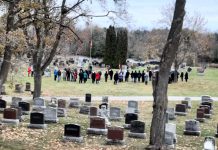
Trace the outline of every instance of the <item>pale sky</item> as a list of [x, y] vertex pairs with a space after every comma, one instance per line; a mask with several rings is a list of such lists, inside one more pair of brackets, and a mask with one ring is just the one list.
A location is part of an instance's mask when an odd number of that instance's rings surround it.
[[[128, 24], [123, 21], [117, 21], [117, 24], [114, 26], [126, 26], [132, 29], [136, 29], [138, 28], [150, 30], [153, 28], [157, 28], [157, 27], [161, 26], [161, 24], [157, 22], [162, 18], [161, 14], [161, 10], [169, 4], [175, 1], [173, 0], [126, 0], [127, 10], [130, 17], [130, 20]], [[192, 17], [194, 14], [198, 14], [205, 19], [206, 23], [205, 27], [208, 31], [212, 32], [214, 31], [218, 32], [218, 0], [187, 0], [186, 3], [186, 10]], [[107, 18], [93, 18], [93, 23], [102, 27], [107, 27], [112, 24], [113, 26], [113, 22]], [[104, 14], [101, 7], [94, 1], [96, 0], [92, 0], [92, 4], [89, 5], [93, 11], [95, 15]], [[114, 10], [114, 6], [113, 3], [108, 3], [110, 9]], [[82, 21], [80, 21], [79, 25], [82, 25]]]

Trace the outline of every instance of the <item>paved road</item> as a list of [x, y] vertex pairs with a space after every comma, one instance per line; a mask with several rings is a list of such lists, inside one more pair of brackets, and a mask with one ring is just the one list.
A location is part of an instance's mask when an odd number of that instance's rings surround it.
[[[153, 101], [153, 97], [151, 96], [108, 96], [110, 101], [116, 100], [117, 102], [117, 100], [122, 101], [134, 100], [139, 101]], [[184, 96], [168, 96], [169, 101], [179, 101], [184, 99], [186, 97]], [[84, 101], [85, 97], [83, 96], [69, 96], [67, 97], [55, 97], [58, 98], [62, 98], [67, 100], [71, 98], [79, 98], [79, 99]], [[92, 100], [95, 101], [95, 100], [98, 101], [102, 100], [102, 96], [92, 96]], [[201, 99], [201, 97], [194, 96], [190, 96], [191, 100], [196, 101], [200, 101]], [[9, 101], [11, 100], [11, 96], [3, 96], [3, 100], [4, 99], [8, 101]], [[31, 97], [22, 97], [24, 101], [25, 100], [30, 100], [33, 98]], [[218, 101], [218, 97], [212, 97], [214, 101]], [[45, 98], [43, 99], [49, 100], [52, 98], [50, 97], [46, 97], [48, 96], [42, 98]]]

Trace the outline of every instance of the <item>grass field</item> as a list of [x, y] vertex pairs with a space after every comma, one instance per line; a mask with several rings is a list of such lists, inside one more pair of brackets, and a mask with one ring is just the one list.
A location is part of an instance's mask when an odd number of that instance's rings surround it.
[[[105, 136], [95, 136], [86, 134], [86, 130], [89, 125], [89, 120], [87, 115], [83, 115], [78, 113], [80, 109], [68, 109], [68, 117], [64, 118], [59, 118], [60, 122], [56, 124], [49, 124], [47, 130], [40, 130], [28, 129], [27, 126], [29, 122], [29, 116], [26, 116], [25, 120], [17, 127], [0, 126], [0, 150], [21, 150], [26, 149], [39, 150], [43, 149], [50, 150], [70, 150], [75, 149], [92, 150], [115, 150], [119, 149], [138, 150], [144, 149], [148, 145], [149, 139], [149, 134], [150, 126], [152, 115], [152, 102], [147, 102], [139, 101], [139, 111], [140, 109], [139, 120], [146, 122], [146, 132], [147, 136], [146, 139], [134, 139], [127, 136], [129, 130], [125, 130], [125, 145], [121, 146], [117, 146], [105, 145]], [[196, 102], [192, 102], [192, 109], [188, 113], [187, 117], [181, 116], [177, 116], [176, 120], [169, 122], [176, 123], [177, 129], [177, 136], [178, 142], [176, 146], [176, 150], [199, 150], [203, 149], [203, 142], [205, 136], [214, 136], [216, 130], [216, 126], [218, 122], [218, 116], [217, 118], [218, 109], [217, 111], [218, 102], [214, 103], [214, 114], [211, 119], [207, 119], [206, 123], [201, 123], [200, 126], [202, 132], [200, 137], [194, 136], [187, 136], [183, 135], [184, 125], [184, 121], [187, 119], [194, 119], [196, 115], [196, 109], [199, 105], [199, 102], [194, 101]], [[76, 123], [81, 125], [82, 129], [82, 136], [84, 136], [84, 143], [80, 144], [71, 142], [63, 142], [62, 137], [64, 133], [64, 123]], [[127, 105], [127, 101], [111, 101], [109, 105], [119, 107], [122, 109], [122, 114], [124, 114]], [[118, 125], [122, 126], [124, 123], [124, 119], [120, 122], [112, 122], [112, 125]], [[181, 103], [179, 102], [169, 102], [169, 106], [174, 107], [176, 103]], [[95, 101], [93, 105], [97, 107], [100, 103], [100, 101]], [[3, 116], [0, 114], [0, 118]], [[218, 140], [215, 141], [218, 142]]]
[[[92, 84], [90, 79], [86, 84], [79, 84], [77, 80], [77, 82], [70, 82], [62, 81], [58, 83], [53, 80], [53, 77], [49, 78], [43, 77], [42, 88], [42, 96], [82, 96], [86, 93], [92, 93], [93, 96], [109, 95], [118, 96], [152, 96], [152, 91], [151, 82], [147, 85], [140, 83], [135, 83], [131, 82], [125, 83], [121, 83], [117, 85], [113, 85], [113, 81], [109, 81], [105, 83], [103, 75], [99, 85], [95, 85], [97, 84]], [[168, 95], [175, 96], [198, 96], [205, 95], [218, 96], [218, 69], [207, 69], [204, 76], [200, 76], [196, 74], [196, 69], [195, 67], [189, 75], [189, 79], [187, 83], [179, 81], [177, 84], [169, 84]], [[26, 92], [21, 94], [14, 93], [14, 88], [12, 89], [9, 88], [8, 84], [6, 84], [6, 91], [8, 95], [23, 95], [30, 96], [30, 92]], [[19, 77], [22, 79], [23, 83], [30, 82], [33, 90], [33, 78], [29, 77]]]

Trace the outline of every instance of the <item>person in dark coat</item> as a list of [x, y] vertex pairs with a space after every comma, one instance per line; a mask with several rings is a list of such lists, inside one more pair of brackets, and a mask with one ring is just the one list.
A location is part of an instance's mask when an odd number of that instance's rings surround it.
[[149, 81], [151, 81], [152, 77], [153, 74], [151, 70], [149, 72]]
[[186, 72], [185, 75], [185, 80], [187, 83], [188, 79], [188, 72]]
[[118, 81], [118, 77], [119, 77], [117, 70], [116, 73], [114, 75], [114, 84], [116, 85]]
[[129, 73], [130, 74], [128, 70], [127, 71], [125, 75], [125, 82], [128, 82], [129, 77]]
[[79, 77], [79, 83], [82, 83], [83, 79], [83, 70], [80, 70]]
[[139, 70], [137, 76], [138, 74], [138, 81], [139, 83], [141, 79], [141, 75], [142, 76], [140, 71]]
[[142, 79], [143, 84], [145, 81], [145, 74], [144, 69], [141, 75]]
[[113, 71], [112, 68], [109, 72], [110, 78], [111, 81], [113, 77]]
[[185, 73], [181, 72], [180, 77], [182, 82], [183, 82], [184, 74]]
[[136, 83], [138, 77], [138, 73], [135, 71], [133, 75], [134, 79], [134, 83]]
[[105, 82], [107, 82], [108, 76], [108, 72], [106, 71], [104, 75], [105, 79]]
[[131, 75], [131, 79], [133, 83], [134, 80], [134, 72], [132, 70]]
[[91, 75], [93, 85], [95, 82], [96, 73], [94, 71]]

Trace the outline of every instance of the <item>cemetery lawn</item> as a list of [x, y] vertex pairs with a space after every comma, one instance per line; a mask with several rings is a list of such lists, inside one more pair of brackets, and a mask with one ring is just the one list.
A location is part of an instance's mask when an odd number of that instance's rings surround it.
[[[104, 75], [102, 75], [102, 78], [99, 84], [92, 84], [90, 78], [86, 84], [79, 84], [77, 79], [77, 82], [71, 82], [62, 80], [58, 83], [53, 80], [53, 76], [51, 77], [43, 77], [42, 90], [42, 96], [83, 96], [87, 93], [91, 93], [94, 96], [110, 95], [117, 96], [152, 96], [152, 89], [151, 82], [147, 85], [140, 83], [134, 83], [130, 81], [126, 83], [124, 82], [114, 86], [113, 81], [110, 80], [106, 83], [104, 80]], [[218, 96], [218, 69], [214, 69], [210, 68], [206, 69], [205, 75], [201, 76], [197, 75], [195, 67], [189, 75], [189, 79], [187, 83], [183, 82], [179, 79], [179, 82], [174, 84], [169, 84], [168, 95], [175, 96], [198, 96], [205, 95]], [[29, 92], [25, 92], [21, 94], [14, 93], [14, 84], [11, 89], [9, 87], [10, 83], [6, 83], [6, 91], [8, 95], [27, 96], [31, 96]], [[33, 78], [24, 76], [21, 80], [25, 87], [25, 82], [31, 82], [31, 87], [33, 90]]]
[[[91, 135], [86, 135], [86, 130], [89, 126], [89, 120], [87, 115], [83, 115], [78, 113], [80, 109], [68, 109], [68, 117], [64, 118], [59, 118], [60, 122], [56, 124], [49, 124], [47, 129], [44, 130], [40, 129], [31, 129], [27, 128], [29, 121], [29, 115], [24, 120], [24, 122], [20, 123], [19, 127], [0, 126], [0, 150], [15, 150], [28, 149], [37, 150], [41, 149], [50, 150], [58, 150], [82, 149], [91, 150], [89, 149], [97, 150], [101, 149], [108, 150], [126, 149], [131, 150], [137, 150], [144, 149], [148, 145], [149, 141], [149, 132], [152, 115], [152, 102], [147, 102], [139, 101], [139, 111], [140, 109], [139, 120], [146, 122], [146, 139], [139, 139], [129, 138], [127, 134], [128, 134], [129, 130], [125, 130], [125, 145], [118, 145], [114, 146], [110, 145], [105, 145], [105, 136]], [[218, 112], [218, 102], [214, 102], [214, 115], [212, 115], [212, 119], [207, 119], [205, 123], [200, 123], [201, 133], [200, 137], [194, 136], [184, 136], [183, 133], [185, 123], [184, 123], [186, 119], [194, 119], [196, 115], [196, 109], [199, 105], [199, 102], [194, 101], [192, 104], [193, 108], [188, 111], [188, 116], [177, 116], [175, 121], [168, 121], [176, 124], [177, 130], [177, 136], [178, 142], [176, 145], [176, 150], [198, 150], [203, 149], [203, 142], [205, 136], [214, 136], [216, 130], [216, 126], [218, 122], [218, 117], [216, 117]], [[64, 133], [64, 125], [68, 123], [76, 123], [81, 125], [82, 129], [82, 134], [85, 142], [80, 144], [72, 142], [63, 142], [62, 137]], [[127, 101], [109, 101], [111, 106], [120, 107], [123, 115], [127, 106]], [[118, 125], [122, 126], [124, 123], [124, 119], [120, 122], [110, 122], [114, 125]], [[169, 106], [174, 107], [179, 101], [177, 102], [169, 102]], [[101, 102], [96, 100], [93, 104], [94, 106], [98, 106]], [[2, 114], [0, 114], [0, 118], [2, 118]], [[218, 142], [218, 139], [215, 140]]]

